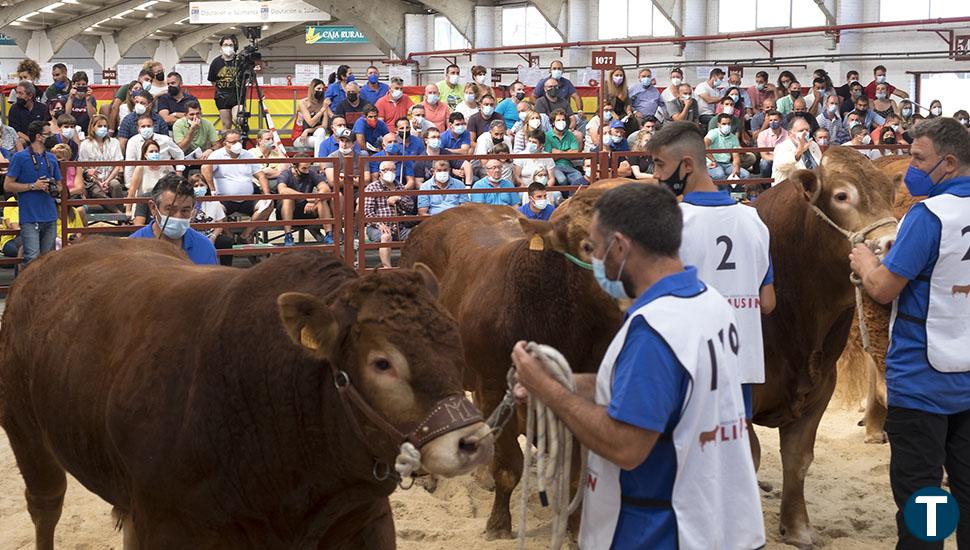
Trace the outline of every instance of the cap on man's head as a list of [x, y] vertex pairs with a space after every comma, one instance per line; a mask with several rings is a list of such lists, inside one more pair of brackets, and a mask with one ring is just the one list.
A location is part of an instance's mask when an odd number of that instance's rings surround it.
[[620, 120], [613, 120], [610, 125], [610, 128], [618, 128], [625, 129], [625, 127], [624, 123]]

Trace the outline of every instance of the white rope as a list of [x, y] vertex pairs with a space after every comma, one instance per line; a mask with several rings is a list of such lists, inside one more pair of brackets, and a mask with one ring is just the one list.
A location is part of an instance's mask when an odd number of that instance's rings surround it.
[[[518, 535], [518, 548], [523, 550], [525, 543], [531, 462], [533, 451], [533, 437], [536, 442], [536, 481], [541, 504], [552, 508], [553, 518], [550, 549], [559, 550], [565, 541], [569, 516], [577, 510], [581, 501], [583, 492], [581, 486], [571, 502], [569, 496], [573, 441], [573, 437], [560, 419], [542, 402], [530, 395], [527, 408], [526, 447], [524, 455], [520, 494], [521, 501]], [[559, 351], [549, 346], [529, 342], [525, 349], [539, 361], [554, 379], [571, 391], [575, 392], [575, 385], [569, 364]], [[585, 451], [582, 458], [585, 463]]]

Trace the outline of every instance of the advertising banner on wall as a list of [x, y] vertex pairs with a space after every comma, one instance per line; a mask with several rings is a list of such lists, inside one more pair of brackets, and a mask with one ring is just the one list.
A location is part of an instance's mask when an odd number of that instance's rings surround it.
[[327, 21], [331, 19], [330, 14], [300, 0], [273, 0], [271, 1], [228, 1], [190, 2], [189, 7], [190, 14], [189, 19], [190, 24], [251, 23], [288, 22]]
[[348, 43], [367, 43], [368, 41], [365, 35], [353, 26], [346, 25], [342, 26], [328, 26], [308, 25], [306, 28], [306, 44]]

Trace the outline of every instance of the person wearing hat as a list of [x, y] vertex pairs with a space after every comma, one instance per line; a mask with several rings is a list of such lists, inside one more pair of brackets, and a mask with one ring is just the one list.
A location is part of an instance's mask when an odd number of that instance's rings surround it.
[[[620, 120], [613, 120], [610, 124], [608, 133], [605, 133], [602, 138], [603, 142], [601, 150], [612, 153], [629, 152], [630, 148], [626, 138], [626, 131], [624, 123]], [[620, 155], [617, 165], [618, 166], [616, 174], [620, 177], [628, 177], [632, 176], [632, 168], [627, 157]]]
[[354, 133], [344, 129], [337, 138], [338, 148], [326, 157], [335, 158], [335, 162], [326, 165], [325, 170], [327, 180], [334, 188], [339, 186], [338, 178], [343, 178], [345, 174], [345, 159], [352, 159], [353, 166], [352, 171], [355, 187], [360, 184], [362, 175], [365, 182], [370, 182], [370, 170], [365, 162], [361, 175], [359, 158], [368, 156], [367, 152], [355, 147], [356, 137]]

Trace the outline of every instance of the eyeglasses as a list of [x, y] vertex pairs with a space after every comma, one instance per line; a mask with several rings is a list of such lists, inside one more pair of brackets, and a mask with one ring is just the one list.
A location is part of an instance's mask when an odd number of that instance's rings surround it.
[[493, 170], [501, 170], [502, 168], [502, 166], [500, 165], [498, 166], [489, 166], [485, 169], [490, 171]]

